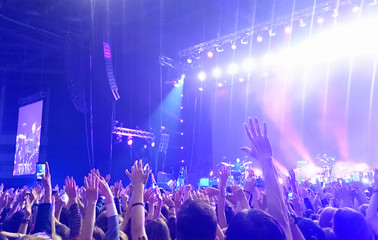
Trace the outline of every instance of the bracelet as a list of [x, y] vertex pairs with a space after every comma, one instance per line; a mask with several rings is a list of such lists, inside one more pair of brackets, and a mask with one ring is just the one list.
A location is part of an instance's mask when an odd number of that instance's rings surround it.
[[173, 208], [175, 208], [175, 205], [173, 205], [169, 207], [169, 211], [170, 210]]
[[144, 203], [137, 202], [137, 203], [132, 204], [132, 205], [131, 209], [136, 206], [139, 205], [144, 207], [145, 206]]

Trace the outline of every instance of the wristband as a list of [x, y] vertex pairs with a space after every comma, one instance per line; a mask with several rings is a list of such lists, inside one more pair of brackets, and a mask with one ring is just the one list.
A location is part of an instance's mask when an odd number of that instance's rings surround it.
[[226, 187], [221, 187], [221, 191], [219, 192], [221, 192], [221, 196], [223, 197], [227, 197], [227, 194]]
[[131, 210], [133, 207], [134, 207], [139, 205], [144, 207], [145, 206], [144, 203], [139, 202], [132, 204]]
[[117, 216], [118, 214], [116, 207], [114, 203], [115, 202], [108, 204], [106, 206], [107, 211], [106, 212], [107, 217]]

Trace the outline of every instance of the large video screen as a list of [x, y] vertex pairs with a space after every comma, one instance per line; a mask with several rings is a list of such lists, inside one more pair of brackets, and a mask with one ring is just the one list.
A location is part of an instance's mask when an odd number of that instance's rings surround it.
[[36, 102], [19, 108], [18, 124], [16, 142], [16, 146], [13, 175], [15, 176], [35, 174], [36, 170], [36, 164], [39, 159], [40, 140], [41, 134], [41, 127], [43, 104], [43, 100]]

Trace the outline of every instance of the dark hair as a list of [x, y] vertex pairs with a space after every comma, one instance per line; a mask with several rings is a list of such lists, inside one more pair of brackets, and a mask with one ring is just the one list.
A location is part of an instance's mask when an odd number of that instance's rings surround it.
[[199, 240], [214, 240], [216, 236], [217, 221], [215, 212], [209, 204], [204, 201], [200, 201], [186, 200], [181, 206], [179, 211], [177, 215], [177, 240], [190, 240], [194, 239]]
[[226, 232], [226, 240], [235, 240], [246, 239], [263, 240], [267, 239], [274, 240], [287, 240], [284, 232], [278, 221], [264, 211], [256, 209], [251, 209], [249, 210], [244, 210], [236, 214], [230, 223]]
[[62, 240], [69, 240], [70, 232], [70, 230], [66, 225], [62, 224], [55, 224], [56, 232], [56, 234], [62, 237]]
[[366, 240], [371, 239], [371, 233], [367, 223], [365, 219], [362, 214], [350, 208], [341, 208], [336, 211], [333, 218], [333, 228], [334, 232], [338, 239], [349, 240]]
[[24, 217], [24, 213], [21, 209], [21, 211], [18, 211], [4, 221], [2, 226], [2, 230], [5, 231], [15, 233], [19, 232], [18, 231], [18, 229], [21, 223], [21, 221]]
[[171, 240], [169, 230], [167, 225], [166, 222], [159, 218], [154, 220], [148, 221], [145, 227], [146, 233], [149, 240]]
[[104, 233], [106, 233], [108, 228], [108, 222], [106, 212], [106, 210], [102, 212], [97, 216], [95, 223], [95, 226], [97, 226], [102, 229]]
[[320, 228], [318, 224], [317, 224], [312, 220], [311, 219], [298, 217], [297, 219], [296, 217], [296, 223], [306, 240], [325, 240], [325, 235], [322, 229]]
[[331, 228], [332, 226], [331, 222], [335, 213], [337, 210], [337, 208], [331, 207], [325, 207], [321, 212], [319, 218], [319, 226], [322, 228]]

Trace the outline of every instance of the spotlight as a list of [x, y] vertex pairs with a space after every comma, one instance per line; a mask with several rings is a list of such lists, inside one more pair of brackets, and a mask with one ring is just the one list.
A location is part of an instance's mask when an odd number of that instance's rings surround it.
[[371, 3], [370, 1], [369, 6], [374, 6], [378, 4], [378, 1], [376, 0], [371, 0]]
[[190, 58], [188, 58], [187, 61], [187, 63], [191, 64], [192, 63], [192, 59]]
[[235, 42], [232, 42], [231, 45], [231, 49], [234, 50], [238, 47], [237, 46]]
[[183, 123], [185, 121], [182, 119], [181, 118], [180, 123]]
[[181, 163], [184, 163], [184, 160], [181, 160]]
[[292, 26], [291, 25], [287, 25], [284, 30], [285, 33], [287, 34], [291, 34], [292, 32]]
[[303, 19], [299, 19], [300, 27], [306, 27], [306, 24], [304, 20]]
[[204, 81], [206, 78], [206, 73], [202, 71], [198, 74], [198, 77], [200, 81]]
[[237, 80], [240, 82], [244, 82], [244, 78], [241, 77]]
[[182, 136], [185, 134], [182, 132], [179, 134]]
[[260, 35], [258, 35], [256, 39], [257, 42], [262, 42], [263, 41], [263, 37]]
[[356, 6], [353, 7], [352, 10], [353, 13], [358, 13], [360, 11], [360, 7], [356, 5]]
[[178, 88], [178, 87], [182, 86], [176, 81], [174, 81], [174, 87]]
[[154, 140], [151, 144], [151, 147], [155, 147], [155, 143]]
[[271, 37], [276, 36], [276, 34], [271, 28], [269, 31], [269, 36]]
[[217, 85], [218, 87], [222, 87], [223, 85], [220, 81]]
[[244, 37], [240, 40], [241, 44], [245, 45], [248, 44], [249, 40], [248, 42], [248, 38], [250, 37], [246, 36]]
[[222, 70], [218, 67], [217, 67], [213, 69], [212, 73], [215, 78], [219, 78], [221, 76], [222, 72]]
[[214, 54], [211, 50], [207, 52], [207, 56], [208, 58], [212, 58], [214, 55]]
[[201, 57], [201, 51], [197, 51], [193, 56], [193, 58], [196, 58], [194, 59], [199, 60]]
[[198, 88], [199, 91], [203, 91], [204, 89], [201, 87]]
[[131, 136], [129, 136], [127, 142], [127, 143], [130, 147], [133, 143], [133, 140]]
[[144, 145], [144, 149], [147, 149], [147, 145], [145, 143]]
[[182, 99], [183, 95], [183, 94], [181, 94], [180, 96]]
[[228, 73], [232, 75], [237, 74], [238, 72], [238, 65], [235, 63], [231, 63], [228, 67]]
[[224, 50], [223, 46], [219, 45], [216, 47], [216, 51], [219, 53], [224, 51]]
[[319, 16], [317, 19], [317, 21], [319, 24], [323, 24], [325, 20], [323, 17]]
[[250, 58], [246, 59], [243, 63], [243, 69], [245, 72], [249, 72], [253, 71], [255, 67], [255, 63], [254, 59]]
[[183, 107], [183, 106], [181, 106], [180, 108], [182, 111]]
[[185, 148], [182, 146], [179, 148], [182, 150]]
[[214, 171], [210, 171], [209, 175], [212, 177], [214, 175]]

